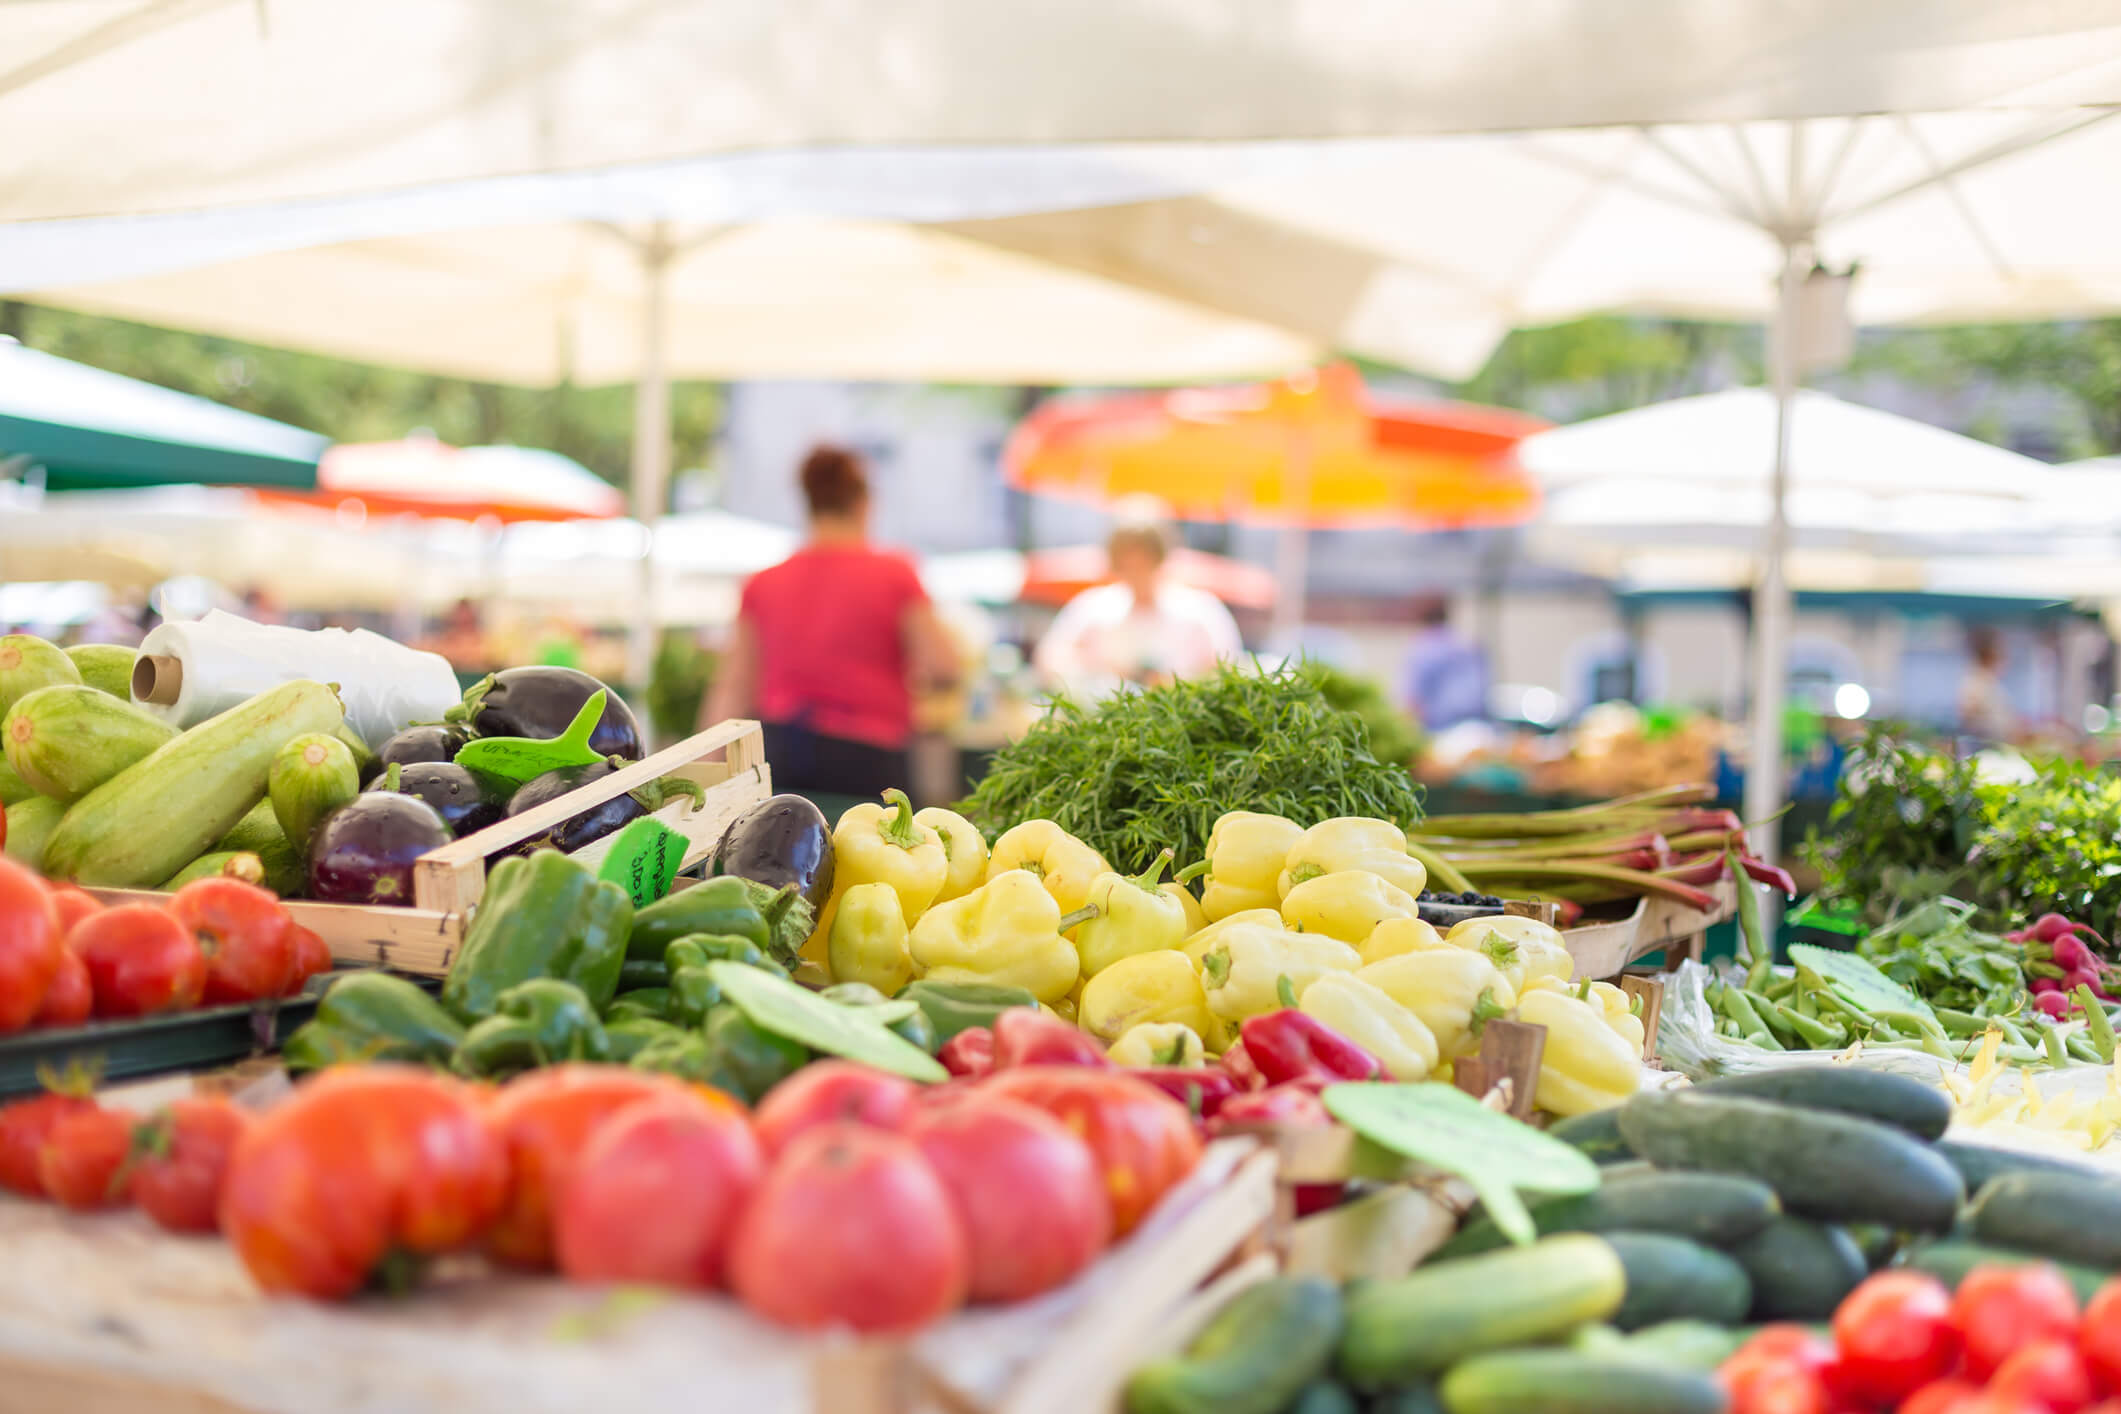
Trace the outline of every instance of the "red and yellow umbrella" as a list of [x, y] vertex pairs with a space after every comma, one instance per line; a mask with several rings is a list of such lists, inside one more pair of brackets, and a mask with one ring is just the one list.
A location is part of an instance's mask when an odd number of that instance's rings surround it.
[[1155, 497], [1183, 519], [1252, 521], [1300, 527], [1388, 527], [1423, 530], [1515, 525], [1537, 514], [1538, 485], [1514, 460], [1516, 443], [1550, 424], [1519, 412], [1466, 403], [1394, 403], [1372, 398], [1353, 368], [1337, 365], [1273, 384], [1048, 401], [1016, 428], [1004, 453], [1009, 482], [1024, 490], [1108, 503], [1136, 493]]

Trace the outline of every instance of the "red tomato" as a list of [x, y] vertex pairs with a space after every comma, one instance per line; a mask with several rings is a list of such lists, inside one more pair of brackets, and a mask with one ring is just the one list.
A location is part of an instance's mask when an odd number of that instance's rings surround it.
[[1995, 1371], [1987, 1386], [1991, 1396], [2011, 1396], [2048, 1408], [2055, 1414], [2078, 1414], [2099, 1396], [2093, 1379], [2071, 1336], [2034, 1341], [2013, 1354]]
[[389, 1256], [421, 1257], [460, 1248], [476, 1241], [501, 1208], [508, 1180], [505, 1154], [461, 1086], [410, 1066], [373, 1064], [329, 1071], [304, 1084], [294, 1095], [250, 1124], [230, 1155], [219, 1204], [219, 1226], [263, 1290], [332, 1299], [355, 1293]]
[[1797, 1363], [1788, 1360], [1758, 1362], [1735, 1374], [1726, 1372], [1720, 1376], [1731, 1398], [1730, 1414], [1834, 1414], [1834, 1406], [1820, 1374]]
[[78, 887], [62, 884], [51, 884], [48, 889], [58, 916], [62, 939], [70, 935], [74, 927], [85, 918], [102, 911], [105, 905]]
[[1186, 1108], [1156, 1088], [1119, 1072], [1072, 1066], [1029, 1066], [997, 1073], [981, 1083], [984, 1095], [1021, 1100], [1050, 1113], [1087, 1143], [1102, 1172], [1113, 1212], [1115, 1238], [1131, 1231], [1164, 1194], [1185, 1178], [1199, 1159], [1202, 1143]]
[[204, 1000], [211, 1004], [260, 1000], [279, 996], [286, 990], [296, 962], [291, 918], [274, 894], [259, 886], [226, 876], [197, 879], [179, 889], [167, 904], [168, 912], [191, 932], [208, 964]]
[[671, 1077], [607, 1065], [568, 1064], [530, 1072], [508, 1085], [484, 1107], [487, 1122], [501, 1142], [510, 1170], [506, 1202], [487, 1236], [487, 1250], [501, 1261], [532, 1268], [551, 1267], [554, 1258], [552, 1217], [556, 1198], [570, 1169], [600, 1123], [632, 1103], [687, 1092], [687, 1087]]
[[2042, 1403], [2017, 1396], [1990, 1390], [1966, 1398], [1952, 1407], [1949, 1414], [2051, 1414], [2049, 1407]]
[[769, 1319], [802, 1329], [844, 1325], [859, 1331], [913, 1331], [954, 1310], [964, 1299], [968, 1278], [967, 1245], [946, 1189], [911, 1141], [897, 1134], [843, 1123], [818, 1127], [796, 1137], [774, 1163], [738, 1226], [728, 1268], [733, 1289], [754, 1311]]
[[162, 908], [147, 904], [125, 904], [103, 910], [80, 923], [69, 939], [88, 967], [94, 994], [96, 1015], [110, 1017], [140, 1016], [195, 1007], [203, 997], [208, 963], [185, 925]]
[[130, 1192], [134, 1203], [162, 1227], [178, 1232], [211, 1232], [216, 1230], [219, 1193], [230, 1154], [248, 1124], [247, 1114], [222, 1097], [194, 1097], [177, 1100], [136, 1129]]
[[777, 1155], [795, 1135], [820, 1124], [844, 1121], [895, 1131], [906, 1131], [914, 1116], [920, 1089], [910, 1081], [848, 1061], [824, 1061], [807, 1065], [772, 1089], [759, 1104], [755, 1119], [758, 1138], [767, 1155]]
[[299, 994], [310, 977], [330, 972], [335, 964], [328, 945], [316, 931], [298, 925], [291, 925], [290, 935], [293, 943], [294, 963], [284, 995]]
[[93, 991], [87, 967], [81, 956], [70, 947], [62, 947], [59, 965], [48, 986], [33, 1024], [39, 1026], [74, 1026], [86, 1021], [92, 1013]]
[[2079, 1334], [2079, 1346], [2088, 1366], [2114, 1393], [2121, 1394], [2121, 1278], [2108, 1282], [2097, 1292], [2085, 1310]]
[[715, 1093], [712, 1100], [697, 1091], [633, 1102], [599, 1124], [558, 1191], [553, 1221], [558, 1268], [570, 1279], [703, 1287], [718, 1285], [735, 1225], [764, 1174], [765, 1162], [741, 1104]]
[[1841, 1358], [1837, 1383], [1847, 1394], [1876, 1403], [1891, 1403], [1950, 1373], [1959, 1355], [1958, 1335], [1950, 1323], [1951, 1295], [1940, 1281], [1921, 1273], [1888, 1270], [1869, 1277], [1844, 1299], [1834, 1318], [1833, 1329]]
[[46, 1196], [39, 1171], [39, 1154], [52, 1128], [61, 1120], [73, 1114], [97, 1108], [95, 1101], [84, 1093], [46, 1093], [0, 1106], [0, 1186], [32, 1198]]
[[1897, 1414], [1959, 1414], [1967, 1402], [1980, 1396], [1983, 1392], [1980, 1386], [1957, 1379], [1947, 1379], [1925, 1387], [1899, 1406]]
[[80, 1210], [117, 1206], [125, 1200], [125, 1166], [132, 1149], [133, 1120], [129, 1114], [93, 1107], [66, 1115], [51, 1127], [39, 1152], [39, 1177], [46, 1194], [65, 1207]]
[[2080, 1307], [2072, 1287], [2056, 1268], [2044, 1262], [2015, 1266], [1986, 1265], [1974, 1267], [1961, 1281], [1951, 1303], [1950, 1320], [1963, 1345], [1969, 1377], [1983, 1382], [2013, 1354], [2031, 1343], [2047, 1339], [2070, 1339], [2077, 1327]]
[[0, 856], [0, 1033], [18, 1031], [29, 1025], [37, 1014], [52, 979], [61, 964], [62, 938], [57, 910], [39, 877], [11, 858]]
[[1099, 1167], [1086, 1145], [1049, 1114], [1021, 1102], [976, 1095], [966, 1101], [924, 1114], [911, 1136], [950, 1194], [967, 1239], [970, 1265], [969, 1300], [1006, 1302], [1023, 1299], [1064, 1283], [1090, 1264], [1110, 1240], [1113, 1217]]

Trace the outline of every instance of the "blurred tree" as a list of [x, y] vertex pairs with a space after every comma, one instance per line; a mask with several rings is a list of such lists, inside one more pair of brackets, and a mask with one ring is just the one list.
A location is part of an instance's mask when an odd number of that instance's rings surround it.
[[1455, 395], [1475, 401], [1518, 407], [1562, 420], [1592, 417], [1671, 398], [1757, 382], [1763, 377], [1763, 337], [1757, 327], [1606, 315], [1510, 332], [1477, 375], [1452, 389]]
[[1977, 390], [1983, 405], [1974, 411], [1967, 434], [2001, 441], [2003, 423], [1996, 405], [2011, 395], [2033, 391], [2063, 398], [2079, 425], [2062, 428], [2057, 452], [2068, 459], [2121, 451], [2121, 318], [2071, 322], [1958, 326], [1868, 334], [1862, 340], [1848, 371], [1851, 375], [1882, 374], [1919, 387], [1952, 392]]
[[[389, 440], [423, 428], [457, 446], [507, 442], [562, 451], [617, 485], [626, 485], [632, 432], [631, 386], [528, 388], [422, 374], [47, 308], [18, 301], [0, 301], [0, 332], [40, 350], [314, 430], [339, 441]], [[721, 397], [717, 385], [697, 382], [672, 385], [673, 467], [697, 466], [706, 459], [719, 418]]]

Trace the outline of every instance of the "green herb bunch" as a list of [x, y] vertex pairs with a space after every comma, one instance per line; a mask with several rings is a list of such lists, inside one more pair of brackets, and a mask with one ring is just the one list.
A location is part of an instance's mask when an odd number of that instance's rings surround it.
[[1100, 851], [1115, 868], [1139, 873], [1168, 846], [1181, 864], [1203, 858], [1213, 821], [1230, 810], [1279, 814], [1307, 826], [1335, 816], [1370, 816], [1412, 824], [1421, 816], [1421, 793], [1403, 765], [1378, 761], [1360, 715], [1334, 707], [1302, 666], [1268, 671], [1225, 667], [1213, 676], [1144, 691], [1127, 691], [1091, 705], [1063, 699], [1019, 741], [1001, 750], [963, 809], [990, 836], [1026, 819], [1051, 819]]
[[1412, 716], [1396, 707], [1376, 679], [1338, 669], [1323, 663], [1305, 663], [1300, 670], [1317, 684], [1330, 705], [1352, 712], [1361, 717], [1368, 732], [1372, 753], [1384, 762], [1403, 765], [1410, 764], [1427, 745], [1421, 726]]

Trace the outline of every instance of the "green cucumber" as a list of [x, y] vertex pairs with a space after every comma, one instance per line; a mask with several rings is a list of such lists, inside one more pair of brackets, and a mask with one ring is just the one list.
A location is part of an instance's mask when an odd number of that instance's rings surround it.
[[263, 798], [271, 760], [286, 741], [305, 732], [331, 730], [344, 716], [337, 694], [325, 684], [298, 680], [277, 686], [190, 729], [92, 791], [69, 809], [45, 849], [45, 869], [54, 877], [117, 887], [149, 887], [162, 881], [204, 852]]
[[305, 853], [314, 828], [324, 815], [354, 800], [360, 791], [358, 765], [350, 749], [332, 733], [309, 733], [290, 739], [272, 760], [268, 775], [268, 799], [277, 824], [288, 842]]
[[1985, 1185], [1967, 1210], [1972, 1236], [1981, 1243], [2009, 1248], [2109, 1271], [2121, 1269], [2121, 1181], [2111, 1177], [2094, 1180], [2067, 1174], [2026, 1171], [2002, 1175]]
[[1626, 1276], [1626, 1295], [1610, 1323], [1625, 1332], [1688, 1316], [1728, 1325], [1744, 1320], [1753, 1298], [1747, 1272], [1729, 1256], [1689, 1240], [1664, 1233], [1609, 1232], [1602, 1235], [1622, 1261]]
[[1435, 1386], [1432, 1382], [1424, 1380], [1402, 1386], [1389, 1392], [1375, 1396], [1367, 1406], [1368, 1414], [1445, 1414], [1445, 1410]]
[[1305, 1387], [1287, 1408], [1287, 1414], [1361, 1414], [1361, 1406], [1347, 1387], [1329, 1378], [1322, 1378]]
[[131, 702], [131, 682], [138, 655], [135, 649], [115, 644], [82, 644], [68, 647], [64, 651], [75, 666], [85, 684], [95, 690]]
[[1647, 1091], [1634, 1096], [1621, 1110], [1621, 1131], [1637, 1150], [1659, 1166], [1744, 1174], [1768, 1183], [1791, 1213], [1834, 1221], [1880, 1221], [1908, 1230], [1943, 1232], [1951, 1227], [1965, 1194], [1955, 1169], [1928, 1145], [1893, 1127], [1841, 1114], [1779, 1105], [1757, 1100], [1680, 1091]]
[[[1650, 1171], [1616, 1180], [1609, 1172], [1604, 1186], [1587, 1194], [1552, 1197], [1528, 1208], [1539, 1233], [1630, 1231], [1663, 1232], [1716, 1246], [1728, 1245], [1755, 1234], [1782, 1210], [1773, 1190], [1763, 1183], [1734, 1175]], [[1500, 1248], [1509, 1241], [1486, 1215], [1475, 1218], [1432, 1256], [1431, 1260], [1448, 1259]]]
[[5, 760], [4, 754], [0, 754], [0, 807], [10, 806], [34, 796], [36, 792]]
[[[1872, 1223], [1842, 1224], [1842, 1229], [1860, 1251], [1868, 1270], [1876, 1271], [1891, 1264], [1900, 1249], [1900, 1235], [1888, 1225]], [[1964, 1222], [1963, 1210], [1959, 1221]]]
[[1306, 1277], [1275, 1277], [1245, 1289], [1224, 1306], [1181, 1356], [1156, 1361], [1137, 1370], [1127, 1383], [1124, 1401], [1129, 1414], [1278, 1414], [1308, 1385], [1325, 1372], [1342, 1331], [1341, 1292], [1329, 1281]]
[[1934, 1146], [1961, 1175], [1968, 1193], [1976, 1194], [1993, 1179], [2007, 1173], [2027, 1171], [2062, 1173], [2093, 1179], [2112, 1178], [2112, 1171], [2078, 1160], [2001, 1148], [1962, 1140], [1944, 1139]]
[[39, 793], [70, 803], [177, 737], [177, 729], [142, 710], [84, 684], [62, 684], [38, 689], [19, 698], [0, 722], [0, 744], [11, 767]]
[[1623, 1359], [1634, 1359], [1671, 1368], [1713, 1373], [1745, 1342], [1745, 1334], [1729, 1326], [1691, 1318], [1678, 1318], [1643, 1327], [1627, 1337], [1619, 1353]]
[[1953, 1115], [1951, 1100], [1943, 1090], [1909, 1076], [1880, 1070], [1825, 1064], [1754, 1071], [1717, 1078], [1697, 1086], [1698, 1093], [1736, 1096], [1810, 1109], [1831, 1111], [1878, 1120], [1931, 1142], [1944, 1136]]
[[72, 660], [63, 650], [43, 639], [27, 634], [0, 635], [0, 714], [4, 714], [22, 697], [40, 688], [63, 684], [81, 685], [82, 676]]
[[1607, 1242], [1589, 1234], [1564, 1234], [1527, 1245], [1420, 1269], [1401, 1279], [1371, 1283], [1350, 1296], [1339, 1356], [1340, 1373], [1359, 1388], [1375, 1389], [1438, 1373], [1469, 1354], [1561, 1337], [1584, 1323], [1606, 1320], [1619, 1310], [1626, 1294], [1626, 1272], [1619, 1257]]
[[1553, 1349], [1516, 1349], [1480, 1355], [1457, 1364], [1441, 1382], [1442, 1402], [1449, 1414], [1727, 1414], [1729, 1400], [1714, 1374], [1653, 1366], [1610, 1355], [1588, 1355]]
[[1618, 1130], [1618, 1106], [1559, 1120], [1546, 1130], [1549, 1136], [1564, 1141], [1584, 1152], [1601, 1165], [1629, 1162], [1637, 1157]]
[[[1903, 1256], [1901, 1265], [1933, 1275], [1955, 1290], [1968, 1273], [1980, 1266], [2018, 1267], [2047, 1259], [2020, 1251], [1952, 1240], [1939, 1240], [1918, 1244]], [[2115, 1277], [2111, 1273], [2071, 1263], [2048, 1261], [2070, 1282], [2081, 1302], [2088, 1302]]]
[[1782, 1217], [1769, 1224], [1762, 1232], [1730, 1249], [1730, 1255], [1748, 1272], [1753, 1299], [1747, 1318], [1753, 1321], [1822, 1321], [1830, 1318], [1844, 1297], [1866, 1278], [1869, 1266], [1856, 1242], [1841, 1228], [1796, 1217]]
[[43, 796], [33, 795], [5, 807], [6, 831], [4, 851], [7, 856], [32, 869], [41, 871], [48, 843], [68, 808], [61, 802]]

